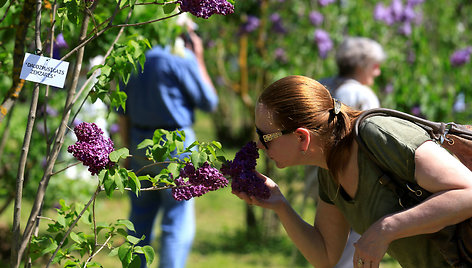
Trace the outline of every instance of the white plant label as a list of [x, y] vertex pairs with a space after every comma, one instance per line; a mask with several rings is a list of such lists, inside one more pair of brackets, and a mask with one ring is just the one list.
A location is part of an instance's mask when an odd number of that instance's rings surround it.
[[69, 63], [67, 62], [28, 53], [26, 53], [25, 56], [20, 76], [20, 78], [26, 80], [43, 84], [50, 85], [56, 87], [63, 88], [68, 71]]

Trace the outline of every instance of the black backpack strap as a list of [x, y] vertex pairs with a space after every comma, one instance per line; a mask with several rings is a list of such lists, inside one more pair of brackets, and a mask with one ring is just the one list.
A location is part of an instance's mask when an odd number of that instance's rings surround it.
[[[372, 116], [390, 116], [399, 117], [408, 120], [410, 120], [403, 117], [403, 113], [388, 109], [378, 108], [364, 111], [355, 122], [354, 131], [355, 136], [359, 149], [366, 153], [370, 160], [381, 170], [383, 174], [379, 179], [379, 183], [393, 191], [398, 198], [400, 205], [405, 208], [411, 207], [423, 201], [432, 194], [430, 193], [418, 185], [399, 178], [389, 172], [387, 167], [378, 161], [378, 159], [369, 149], [359, 133], [360, 126], [365, 119]], [[440, 124], [428, 125], [431, 131], [438, 131], [441, 126]]]

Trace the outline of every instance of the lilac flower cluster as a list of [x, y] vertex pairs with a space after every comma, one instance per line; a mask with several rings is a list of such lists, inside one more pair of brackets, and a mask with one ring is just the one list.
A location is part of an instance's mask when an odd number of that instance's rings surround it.
[[87, 166], [92, 175], [97, 175], [102, 169], [111, 167], [115, 164], [109, 160], [109, 155], [114, 149], [114, 145], [112, 140], [103, 136], [103, 131], [94, 123], [82, 122], [74, 128], [74, 132], [78, 140], [75, 144], [69, 146], [67, 150], [68, 152], [73, 154], [73, 156]]
[[272, 30], [276, 33], [281, 34], [285, 34], [288, 32], [283, 23], [281, 16], [277, 13], [273, 13], [270, 17], [270, 20], [272, 24]]
[[246, 22], [241, 25], [239, 32], [242, 33], [250, 33], [254, 31], [260, 26], [260, 22], [259, 18], [256, 17], [248, 14]]
[[[176, 179], [174, 181], [177, 187], [172, 189], [172, 195], [174, 199], [180, 201], [184, 200], [188, 200], [194, 197], [198, 197], [204, 195], [210, 191], [214, 191], [227, 186], [228, 184], [228, 180], [217, 169], [210, 166], [208, 162], [205, 162], [200, 168], [196, 169], [191, 162], [187, 162], [185, 166], [180, 172], [180, 176]], [[188, 177], [187, 181], [183, 180]]]
[[326, 6], [330, 4], [335, 2], [337, 0], [318, 0], [319, 5], [324, 6]]
[[399, 24], [398, 29], [399, 33], [408, 36], [411, 34], [412, 28], [411, 23], [419, 24], [422, 19], [422, 14], [414, 10], [415, 6], [416, 6], [424, 2], [424, 0], [407, 0], [406, 5], [403, 4], [402, 0], [392, 0], [390, 6], [384, 6], [384, 4], [380, 3], [377, 4], [374, 11], [374, 17], [376, 20], [385, 22], [388, 25]]
[[207, 19], [214, 14], [226, 15], [234, 12], [234, 6], [230, 3], [225, 0], [180, 0], [176, 2], [180, 4], [180, 9], [184, 12], [190, 12], [192, 15], [206, 19]]
[[268, 199], [270, 196], [270, 191], [263, 180], [256, 175], [255, 170], [257, 159], [259, 156], [257, 147], [255, 142], [249, 142], [236, 153], [234, 160], [227, 161], [221, 168], [221, 172], [226, 176], [230, 176], [232, 180], [231, 185], [233, 191], [244, 192], [251, 196], [255, 196], [262, 199]]
[[455, 51], [451, 56], [450, 59], [451, 65], [456, 67], [459, 66], [463, 65], [468, 62], [469, 62], [470, 58], [470, 56], [472, 53], [472, 46], [469, 46], [469, 47]]
[[276, 61], [277, 61], [284, 64], [287, 63], [288, 58], [287, 57], [286, 51], [283, 48], [279, 47], [275, 49], [275, 57]]
[[324, 16], [319, 12], [317, 11], [311, 11], [309, 14], [309, 19], [312, 25], [314, 26], [318, 26], [322, 24], [324, 20]]
[[319, 54], [321, 58], [325, 59], [327, 56], [328, 52], [332, 50], [333, 48], [333, 43], [329, 35], [326, 31], [320, 29], [316, 29], [314, 35], [315, 42], [317, 43], [318, 49]]

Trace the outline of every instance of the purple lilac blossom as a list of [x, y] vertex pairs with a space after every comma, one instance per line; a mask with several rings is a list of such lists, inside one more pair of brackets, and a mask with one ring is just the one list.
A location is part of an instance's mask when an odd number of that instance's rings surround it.
[[390, 10], [390, 7], [385, 7], [382, 3], [378, 3], [375, 7], [374, 12], [374, 19], [376, 20], [385, 22], [387, 25], [391, 25], [394, 23], [394, 19]]
[[276, 33], [283, 34], [287, 33], [287, 31], [283, 25], [282, 19], [278, 13], [275, 13], [270, 16], [270, 19], [272, 23], [272, 31], [273, 29]]
[[56, 37], [55, 46], [57, 46], [59, 48], [67, 48], [69, 47], [67, 43], [64, 38], [63, 34], [61, 33]]
[[268, 199], [270, 196], [270, 190], [266, 185], [264, 180], [257, 176], [255, 169], [257, 162], [257, 158], [259, 158], [258, 149], [255, 142], [249, 142], [236, 153], [234, 160], [229, 160], [222, 166], [221, 171], [224, 175], [231, 177], [231, 186], [233, 191], [246, 193], [250, 196], [254, 196], [263, 199]]
[[398, 28], [398, 31], [399, 33], [404, 35], [407, 36], [411, 35], [412, 31], [411, 23], [407, 22], [402, 23]]
[[120, 129], [120, 125], [116, 123], [115, 123], [111, 125], [110, 128], [110, 134], [114, 134], [118, 133]]
[[424, 3], [425, 0], [407, 0], [407, 5], [414, 6]]
[[180, 0], [176, 2], [180, 4], [180, 9], [184, 12], [190, 12], [192, 15], [206, 19], [207, 19], [214, 14], [226, 15], [230, 14], [234, 12], [234, 6], [230, 3], [225, 0]]
[[411, 27], [411, 23], [418, 24], [422, 23], [422, 13], [414, 10], [414, 7], [423, 1], [408, 1], [404, 6], [402, 0], [392, 0], [390, 6], [386, 7], [382, 3], [378, 3], [375, 7], [374, 12], [374, 16], [375, 20], [382, 21], [388, 25], [392, 25], [398, 22], [398, 33], [405, 35], [410, 35], [412, 31]]
[[472, 46], [467, 47], [467, 48], [455, 51], [450, 57], [450, 59], [451, 65], [456, 67], [459, 66], [463, 65], [468, 62], [469, 62], [470, 58], [470, 54], [472, 53]]
[[284, 49], [279, 47], [275, 51], [275, 59], [280, 62], [285, 63], [287, 62], [287, 57], [286, 53]]
[[247, 15], [247, 21], [243, 24], [241, 25], [240, 30], [241, 33], [250, 33], [254, 31], [258, 28], [260, 24], [260, 20], [257, 17], [249, 15], [248, 17]]
[[318, 26], [322, 24], [324, 20], [324, 16], [319, 12], [317, 11], [311, 11], [309, 14], [309, 19], [312, 25], [314, 26]]
[[412, 107], [411, 110], [411, 114], [412, 114], [416, 116], [421, 116], [421, 107], [417, 105], [416, 105]]
[[[211, 167], [208, 162], [205, 162], [200, 168], [196, 169], [191, 162], [187, 162], [184, 168], [180, 172], [180, 176], [174, 181], [177, 187], [172, 188], [172, 195], [176, 201], [188, 200], [194, 197], [198, 197], [203, 195], [211, 191], [215, 191], [228, 185], [228, 181], [218, 169]], [[183, 180], [188, 177], [187, 181]]]
[[318, 0], [319, 5], [324, 6], [326, 6], [330, 4], [335, 2], [337, 0]]
[[102, 169], [114, 166], [114, 163], [109, 159], [109, 155], [114, 149], [114, 145], [112, 140], [103, 136], [103, 131], [94, 123], [82, 122], [74, 128], [74, 132], [78, 140], [75, 144], [71, 145], [67, 149], [69, 153], [72, 153], [74, 157], [83, 163], [83, 165], [87, 166], [92, 175], [98, 174]]
[[392, 0], [390, 8], [391, 12], [392, 15], [395, 21], [402, 21], [403, 17], [403, 10], [404, 12], [402, 0]]
[[383, 90], [385, 94], [390, 94], [394, 91], [394, 87], [392, 83], [388, 83], [384, 88]]
[[332, 50], [333, 48], [333, 43], [328, 33], [323, 30], [319, 29], [316, 29], [314, 35], [315, 40], [317, 44], [320, 57], [324, 59], [327, 57], [328, 52]]

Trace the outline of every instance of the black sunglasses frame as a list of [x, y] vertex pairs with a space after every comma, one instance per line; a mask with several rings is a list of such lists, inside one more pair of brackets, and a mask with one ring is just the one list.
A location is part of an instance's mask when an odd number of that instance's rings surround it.
[[259, 140], [266, 149], [268, 149], [268, 147], [267, 143], [283, 135], [289, 134], [294, 132], [294, 130], [285, 130], [273, 132], [274, 133], [265, 134], [259, 129], [256, 126], [256, 132], [258, 136]]

